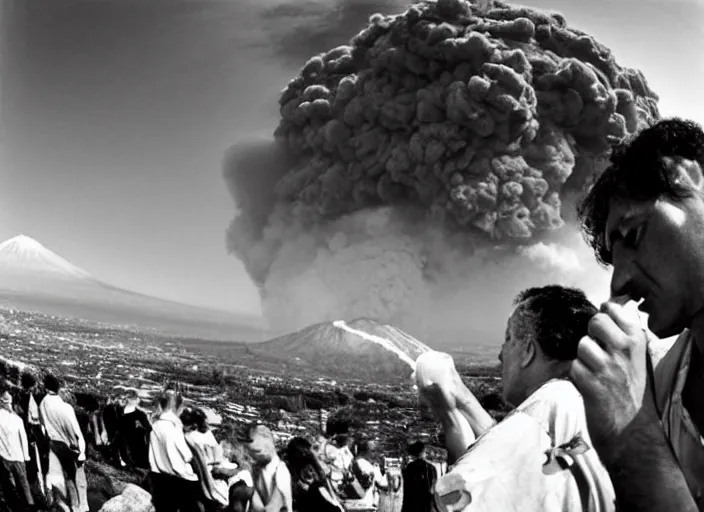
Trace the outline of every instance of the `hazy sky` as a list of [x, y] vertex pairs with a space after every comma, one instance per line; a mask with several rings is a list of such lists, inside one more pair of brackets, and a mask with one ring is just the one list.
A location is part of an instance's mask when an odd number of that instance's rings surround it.
[[[353, 34], [367, 16], [355, 1], [185, 0], [0, 0], [2, 19], [0, 26], [0, 241], [20, 233], [30, 235], [75, 264], [115, 285], [182, 302], [244, 312], [259, 312], [258, 296], [239, 262], [226, 254], [223, 234], [235, 211], [221, 176], [220, 162], [224, 151], [239, 138], [274, 129], [277, 115], [277, 94], [310, 53], [337, 45]], [[704, 100], [701, 93], [704, 71], [704, 0], [535, 0], [527, 4], [562, 11], [570, 25], [590, 33], [613, 50], [620, 64], [642, 69], [652, 87], [661, 97], [662, 114], [688, 117], [704, 123]], [[320, 27], [320, 6], [327, 3], [340, 9], [339, 14], [326, 18], [332, 26]], [[393, 2], [365, 0], [365, 4], [388, 4]]]

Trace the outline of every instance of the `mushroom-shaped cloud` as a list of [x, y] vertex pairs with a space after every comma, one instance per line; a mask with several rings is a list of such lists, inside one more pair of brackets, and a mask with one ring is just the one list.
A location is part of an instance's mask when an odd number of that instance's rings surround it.
[[[568, 27], [563, 16], [494, 1], [480, 7], [466, 0], [420, 1], [399, 15], [375, 15], [350, 43], [312, 57], [286, 86], [279, 99], [281, 116], [273, 141], [234, 147], [226, 159], [225, 172], [239, 210], [228, 232], [229, 249], [238, 256], [261, 289], [265, 312], [276, 326], [290, 330], [317, 321], [366, 316], [396, 322], [420, 337], [449, 324], [454, 310], [467, 322], [467, 310], [511, 303], [510, 294], [521, 286], [577, 275], [560, 263], [571, 259], [539, 256], [549, 247], [560, 248], [571, 235], [569, 198], [580, 192], [601, 168], [611, 145], [658, 119], [657, 99], [640, 72], [619, 66], [610, 50], [585, 33]], [[537, 259], [553, 261], [561, 275], [551, 275]], [[493, 293], [496, 300], [477, 298]], [[498, 275], [508, 284], [498, 286]], [[476, 306], [466, 303], [476, 296]]]

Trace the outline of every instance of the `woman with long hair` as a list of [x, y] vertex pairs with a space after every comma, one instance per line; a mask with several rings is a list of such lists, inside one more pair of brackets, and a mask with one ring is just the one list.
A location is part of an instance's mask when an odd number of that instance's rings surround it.
[[310, 443], [302, 442], [301, 438], [295, 438], [290, 441], [285, 454], [285, 459], [292, 478], [294, 497], [294, 511], [299, 512], [344, 512], [344, 508], [318, 459], [311, 448]]

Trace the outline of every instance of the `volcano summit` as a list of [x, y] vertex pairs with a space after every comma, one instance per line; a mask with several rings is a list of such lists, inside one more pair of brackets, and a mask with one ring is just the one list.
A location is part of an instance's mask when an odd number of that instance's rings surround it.
[[256, 319], [225, 312], [181, 304], [125, 290], [103, 282], [44, 246], [29, 236], [19, 235], [0, 244], [0, 306], [64, 317], [158, 330], [170, 335], [229, 341], [251, 341], [261, 339], [262, 333]]
[[95, 281], [94, 277], [82, 269], [72, 264], [29, 236], [19, 235], [0, 244], [0, 275], [4, 278], [20, 277], [24, 278], [39, 277], [68, 280], [84, 280]]

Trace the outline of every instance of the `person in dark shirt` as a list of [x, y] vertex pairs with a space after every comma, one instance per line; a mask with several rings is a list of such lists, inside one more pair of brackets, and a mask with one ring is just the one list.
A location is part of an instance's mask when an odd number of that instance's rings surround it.
[[136, 390], [129, 390], [126, 395], [127, 402], [122, 415], [116, 421], [116, 429], [114, 441], [116, 449], [126, 466], [133, 468], [149, 469], [149, 439], [152, 428], [146, 413], [138, 408], [140, 400]]
[[30, 459], [27, 463], [26, 468], [28, 480], [36, 503], [42, 504], [45, 500], [42, 483], [48, 470], [49, 462], [49, 441], [44, 432], [40, 423], [37, 392], [35, 376], [28, 372], [23, 372], [21, 376], [21, 384], [22, 388], [19, 393], [15, 409], [23, 421], [28, 441], [28, 447], [30, 454]]
[[437, 480], [437, 470], [433, 465], [425, 460], [426, 453], [425, 444], [419, 441], [414, 443], [409, 446], [408, 451], [412, 459], [405, 467], [402, 472], [404, 494], [401, 512], [430, 512], [432, 509], [434, 488]]
[[110, 462], [117, 467], [121, 466], [115, 442], [115, 437], [117, 433], [118, 420], [122, 413], [122, 408], [118, 402], [118, 395], [113, 395], [108, 398], [106, 405], [103, 407], [102, 418], [104, 427], [107, 438], [107, 457]]

